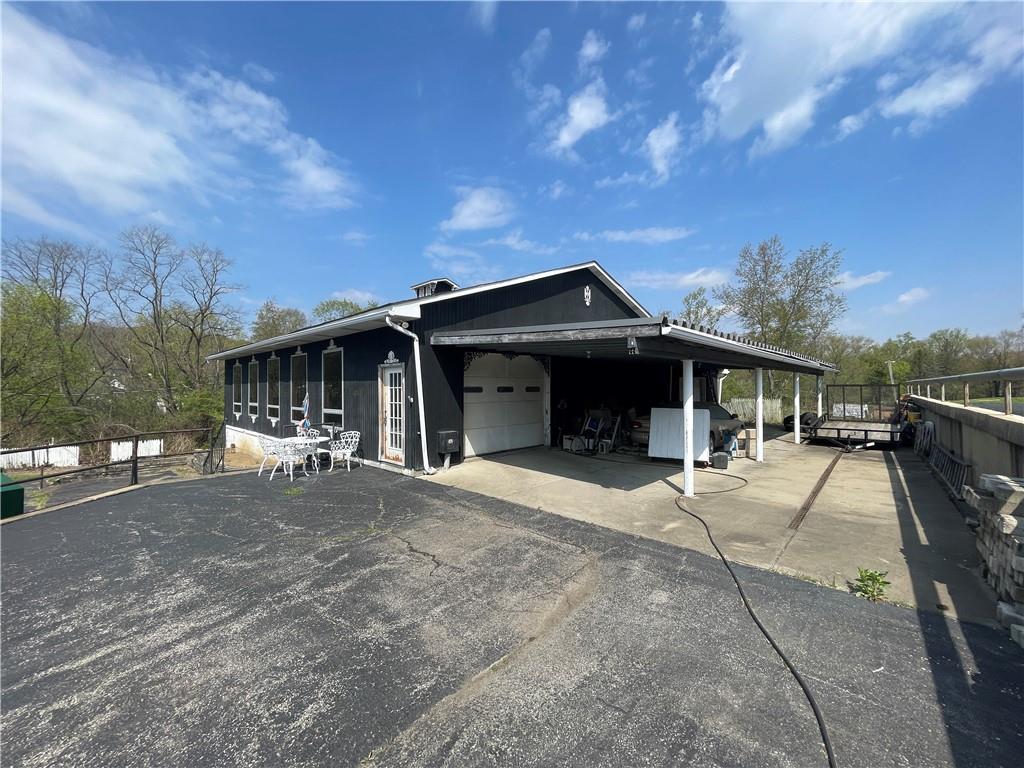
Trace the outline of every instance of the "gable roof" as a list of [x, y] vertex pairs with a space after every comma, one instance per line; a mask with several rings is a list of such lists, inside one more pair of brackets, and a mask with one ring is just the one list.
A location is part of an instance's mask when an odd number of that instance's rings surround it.
[[384, 318], [389, 315], [405, 320], [419, 319], [421, 305], [457, 299], [465, 296], [547, 278], [583, 269], [588, 269], [640, 317], [651, 318], [651, 314], [633, 297], [595, 260], [582, 263], [448, 291], [433, 295], [389, 303], [354, 314], [314, 325], [289, 333], [232, 348], [207, 356], [207, 361], [241, 357], [280, 348], [320, 341], [385, 326]]

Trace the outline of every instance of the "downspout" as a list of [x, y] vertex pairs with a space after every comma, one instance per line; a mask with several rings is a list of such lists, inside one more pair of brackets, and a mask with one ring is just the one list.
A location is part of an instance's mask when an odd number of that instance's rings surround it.
[[418, 335], [393, 322], [390, 315], [385, 315], [386, 324], [393, 329], [411, 338], [414, 356], [414, 364], [417, 392], [417, 397], [422, 457], [425, 473], [429, 475], [435, 474], [437, 470], [431, 467], [428, 457], [424, 397], [421, 368], [419, 339]]

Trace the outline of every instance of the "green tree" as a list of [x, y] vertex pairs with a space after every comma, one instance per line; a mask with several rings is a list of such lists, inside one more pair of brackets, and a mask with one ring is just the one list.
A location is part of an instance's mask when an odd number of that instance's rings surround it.
[[932, 359], [932, 372], [928, 375], [937, 376], [949, 375], [965, 372], [970, 367], [967, 359], [970, 337], [965, 329], [955, 328], [934, 331], [926, 340]]
[[[739, 253], [734, 281], [715, 289], [714, 295], [724, 308], [736, 316], [747, 335], [756, 341], [798, 351], [810, 352], [817, 348], [846, 310], [846, 298], [837, 290], [843, 253], [826, 243], [799, 251], [796, 256], [790, 257], [777, 235], [755, 246], [745, 244]], [[773, 396], [777, 388], [775, 375], [769, 370], [768, 390]]]
[[690, 327], [710, 329], [716, 328], [728, 311], [725, 307], [712, 305], [705, 288], [701, 286], [688, 293], [683, 299], [683, 307], [680, 319], [687, 323]]
[[313, 315], [318, 321], [325, 322], [361, 312], [378, 306], [377, 302], [371, 301], [364, 305], [347, 298], [335, 298], [324, 299], [313, 308]]
[[273, 299], [269, 299], [260, 306], [252, 323], [250, 335], [251, 341], [257, 341], [293, 332], [302, 328], [309, 324], [306, 316], [301, 310], [279, 306]]

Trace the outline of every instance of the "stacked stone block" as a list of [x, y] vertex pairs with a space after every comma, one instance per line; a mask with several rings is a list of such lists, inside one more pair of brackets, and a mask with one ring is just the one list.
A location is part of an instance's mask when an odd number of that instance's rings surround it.
[[978, 512], [977, 546], [984, 562], [986, 579], [997, 594], [997, 618], [1002, 625], [1010, 629], [1014, 640], [1024, 647], [1024, 479], [985, 474], [980, 477], [976, 487], [964, 486], [964, 501]]

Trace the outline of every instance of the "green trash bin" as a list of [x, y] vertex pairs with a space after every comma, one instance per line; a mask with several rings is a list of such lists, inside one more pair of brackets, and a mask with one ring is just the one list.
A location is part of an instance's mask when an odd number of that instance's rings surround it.
[[4, 519], [23, 514], [24, 510], [24, 489], [22, 483], [14, 483], [10, 477], [4, 473], [0, 473], [0, 519]]

